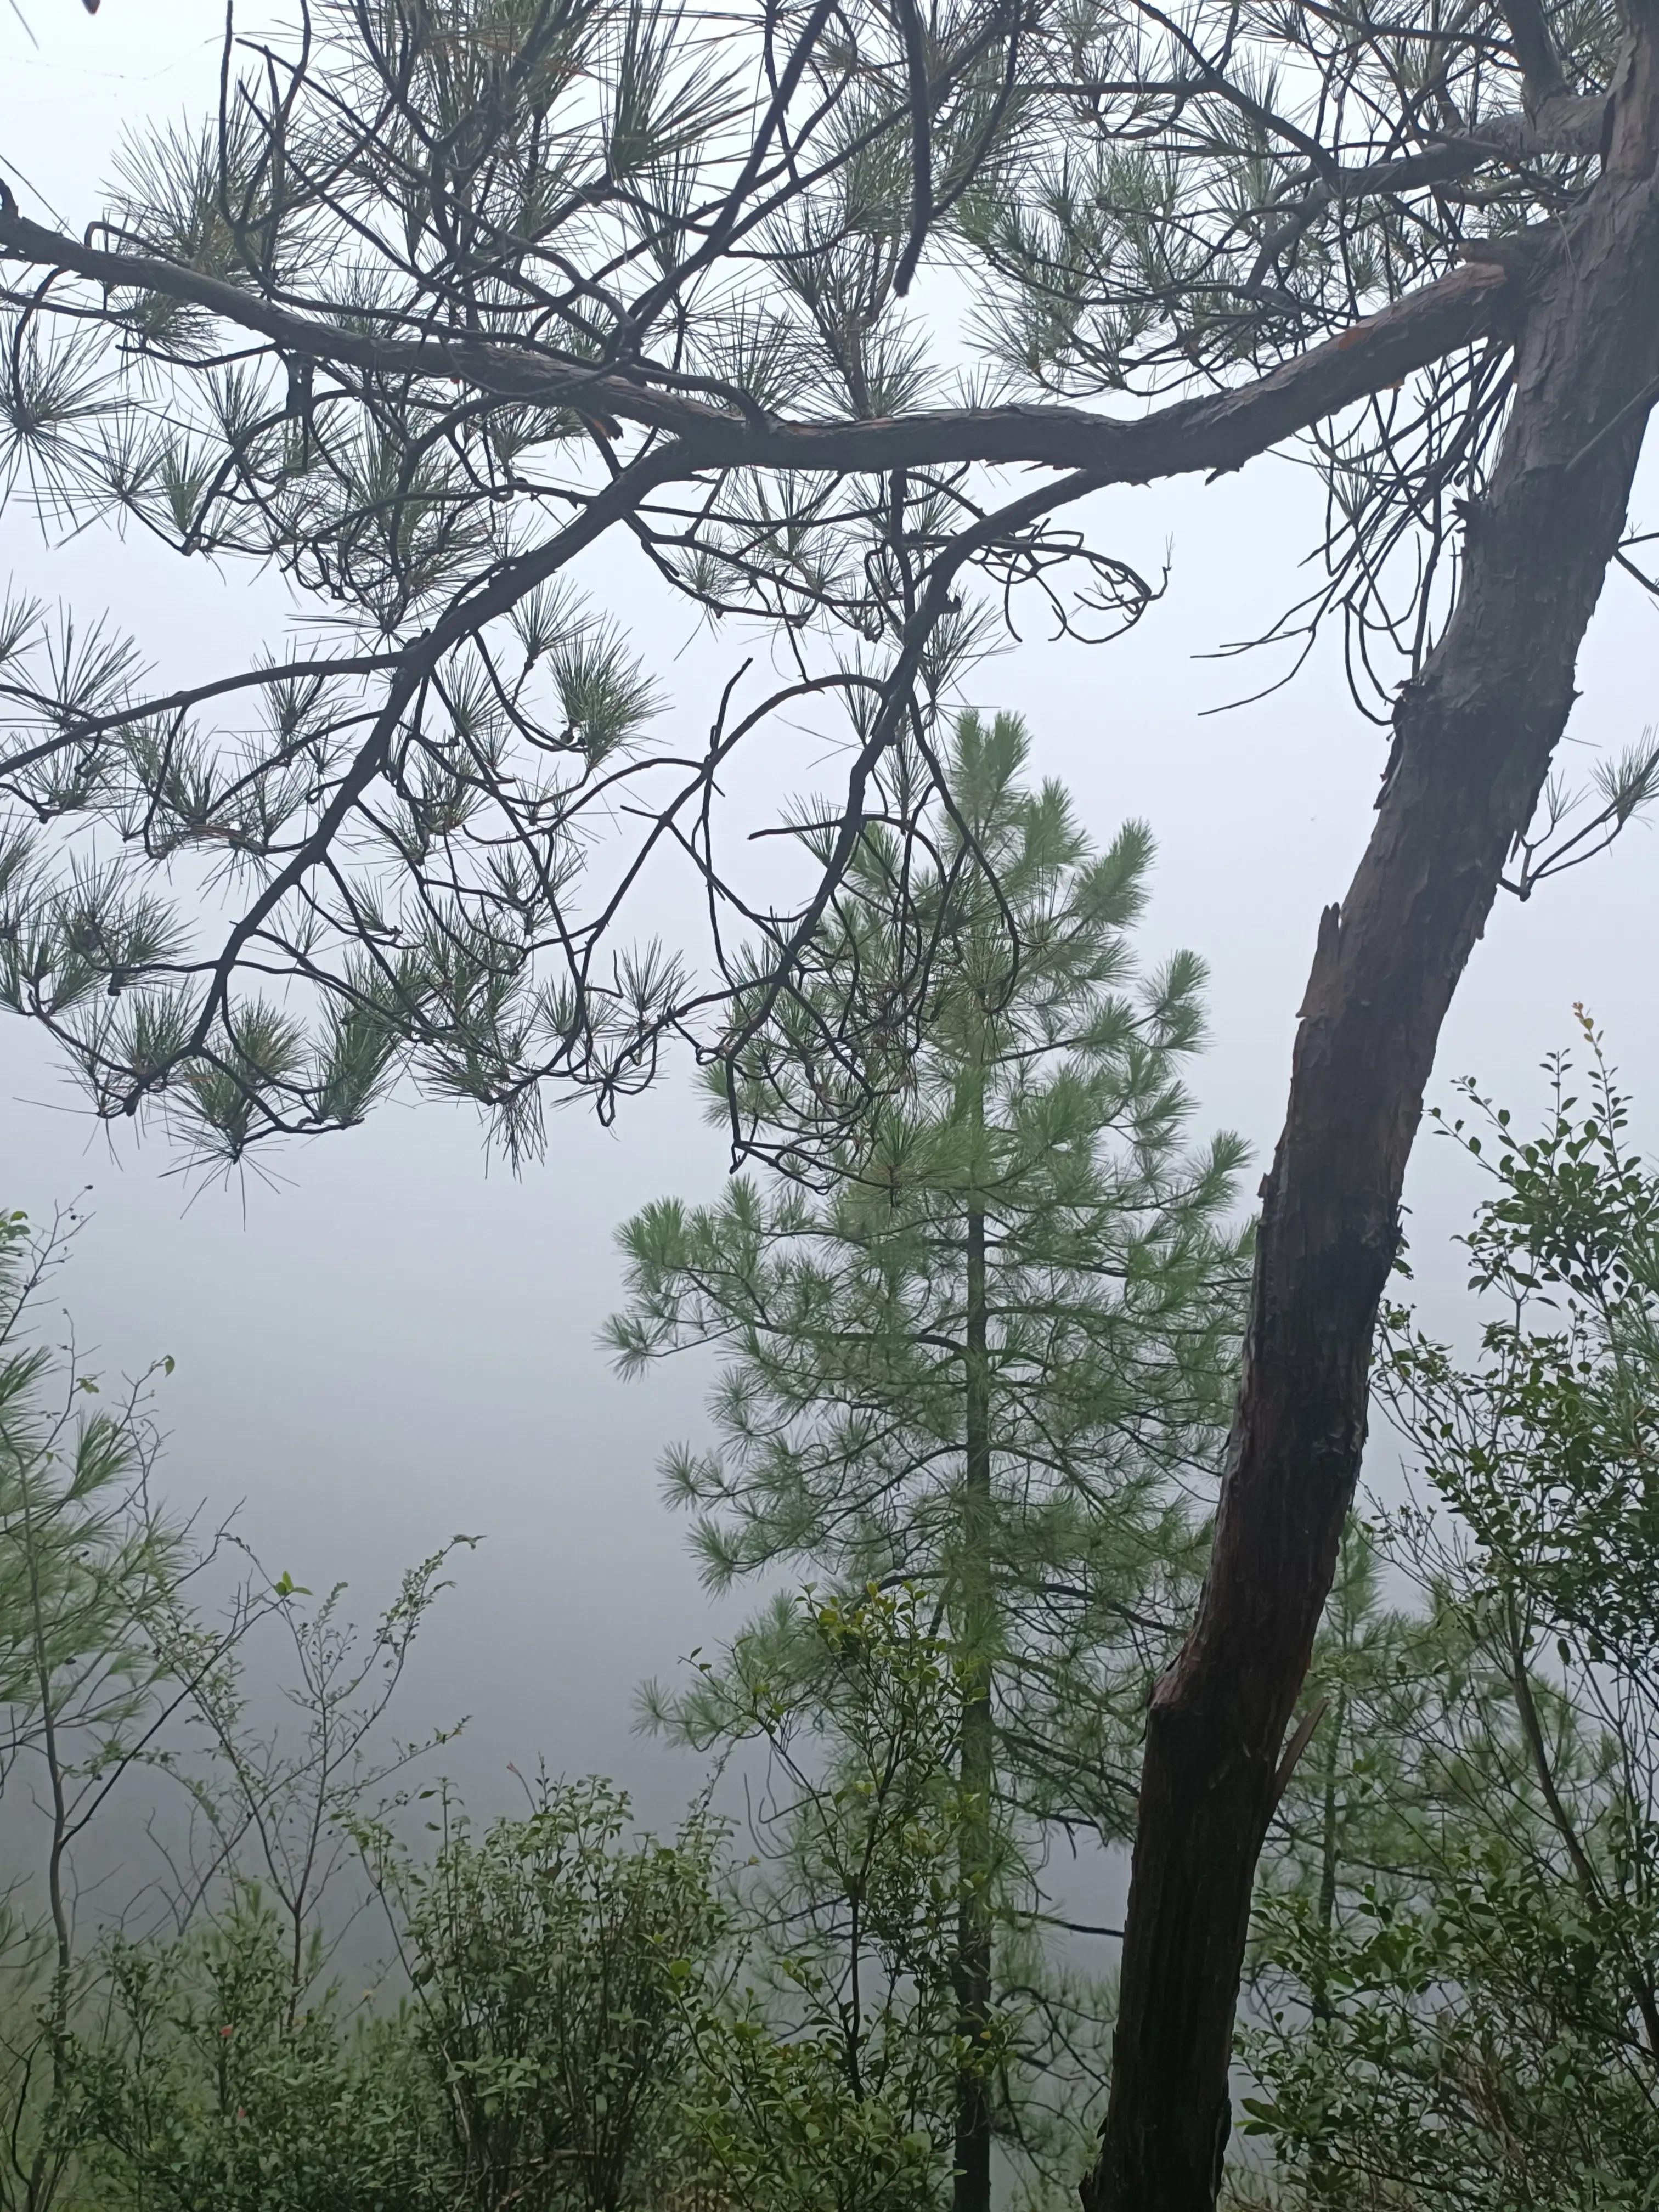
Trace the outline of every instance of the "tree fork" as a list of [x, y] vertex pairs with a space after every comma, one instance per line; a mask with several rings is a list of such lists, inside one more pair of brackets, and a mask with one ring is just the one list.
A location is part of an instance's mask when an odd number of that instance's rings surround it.
[[1659, 7], [1643, 0], [1613, 89], [1602, 176], [1583, 209], [1519, 287], [1512, 408], [1489, 492], [1470, 518], [1461, 586], [1444, 636], [1396, 704], [1394, 744], [1372, 836], [1342, 907], [1326, 909], [1295, 1044], [1287, 1116], [1263, 1195], [1250, 1312], [1210, 1567], [1192, 1632], [1152, 1698], [1123, 1954], [1111, 2094], [1098, 2162], [1082, 2191], [1086, 2212], [1211, 2212], [1230, 2127], [1229, 2062], [1255, 1869], [1275, 1805], [1279, 1755], [1331, 1582], [1364, 1442], [1372, 1330], [1397, 1246], [1401, 1187], [1443, 1016], [1490, 910], [1510, 845], [1529, 821], [1572, 702], [1576, 659], [1617, 544], [1659, 366]]

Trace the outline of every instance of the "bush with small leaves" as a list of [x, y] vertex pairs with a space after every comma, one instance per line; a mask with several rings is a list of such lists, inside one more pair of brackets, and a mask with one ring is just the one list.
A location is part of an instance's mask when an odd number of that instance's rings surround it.
[[1311, 2203], [1394, 2212], [1650, 2212], [1659, 2203], [1659, 1173], [1631, 1147], [1628, 1107], [1587, 1021], [1588, 1097], [1563, 1056], [1552, 1062], [1552, 1109], [1534, 1135], [1465, 1085], [1471, 1109], [1449, 1126], [1492, 1184], [1465, 1242], [1486, 1319], [1472, 1360], [1426, 1334], [1402, 1306], [1387, 1313], [1382, 1393], [1433, 1502], [1393, 1516], [1378, 1533], [1426, 1600], [1415, 1612], [1393, 1612], [1353, 1547], [1314, 1665], [1329, 1707], [1282, 1808], [1279, 1841], [1258, 1914], [1257, 2018], [1243, 2047], [1261, 2085], [1248, 2112]]
[[528, 1813], [476, 1832], [447, 1798], [441, 1798], [436, 1852], [424, 1866], [379, 1844], [381, 1881], [401, 1917], [415, 1996], [411, 2032], [444, 2099], [453, 2151], [457, 2204], [487, 2212], [510, 2202], [518, 2212], [611, 2212], [637, 2203], [676, 2126], [674, 2100], [690, 2050], [702, 1989], [728, 1928], [716, 1877], [720, 1827], [694, 1811], [671, 1843], [630, 1836], [628, 1798], [601, 1780], [556, 1784], [541, 1778]]
[[167, 1947], [115, 1947], [109, 1957], [106, 2033], [80, 2043], [73, 2057], [76, 2137], [100, 2212], [434, 2212], [452, 2201], [447, 2187], [447, 2142], [406, 2017], [353, 2021], [330, 1991], [296, 2005], [281, 1922], [255, 1893], [246, 1893], [219, 1927]]

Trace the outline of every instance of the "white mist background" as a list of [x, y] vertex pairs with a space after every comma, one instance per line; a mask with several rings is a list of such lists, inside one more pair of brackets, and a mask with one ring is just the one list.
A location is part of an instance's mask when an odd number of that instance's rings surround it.
[[[596, 1334], [620, 1294], [616, 1226], [655, 1195], [712, 1196], [726, 1169], [722, 1138], [699, 1121], [684, 1070], [602, 1129], [580, 1105], [554, 1115], [546, 1158], [516, 1178], [488, 1157], [474, 1116], [434, 1103], [394, 1102], [358, 1131], [289, 1149], [234, 1186], [191, 1183], [163, 1147], [91, 1123], [40, 1036], [0, 1021], [0, 1203], [42, 1217], [88, 1187], [91, 1217], [64, 1289], [82, 1337], [112, 1370], [175, 1358], [161, 1400], [168, 1494], [222, 1511], [240, 1501], [242, 1528], [272, 1569], [318, 1589], [344, 1577], [361, 1617], [387, 1600], [398, 1569], [459, 1530], [484, 1536], [422, 1637], [401, 1709], [404, 1729], [471, 1717], [443, 1764], [487, 1806], [507, 1794], [507, 1763], [616, 1774], [651, 1820], [666, 1821], [700, 1779], [696, 1764], [635, 1732], [635, 1689], [732, 1626], [745, 1601], [711, 1604], [658, 1493], [656, 1460], [670, 1438], [702, 1433], [709, 1363], [690, 1358], [626, 1386], [609, 1373]], [[1063, 776], [1097, 839], [1133, 814], [1150, 820], [1160, 846], [1146, 954], [1190, 944], [1210, 963], [1212, 1045], [1196, 1073], [1204, 1127], [1239, 1127], [1265, 1166], [1280, 1121], [1294, 1024], [1322, 906], [1341, 896], [1368, 831], [1386, 740], [1353, 709], [1328, 646], [1287, 690], [1230, 714], [1212, 711], [1264, 681], [1269, 664], [1206, 657], [1267, 625], [1303, 589], [1320, 521], [1316, 486], [1290, 462], [1268, 459], [1212, 488], [1187, 483], [1097, 495], [1088, 514], [1092, 539], [1155, 572], [1169, 550], [1170, 588], [1133, 635], [1103, 649], [1028, 641], [977, 672], [976, 701], [1025, 714], [1042, 770]], [[1638, 827], [1610, 854], [1518, 905], [1502, 900], [1446, 1026], [1431, 1100], [1468, 1072], [1525, 1115], [1543, 1109], [1542, 1055], [1577, 1042], [1574, 1001], [1591, 1008], [1638, 1103], [1635, 1135], [1659, 1139], [1659, 1042], [1654, 1026], [1655, 845]], [[206, 114], [214, 98], [223, 11], [216, 0], [108, 0], [94, 19], [70, 0], [21, 0], [40, 47], [0, 4], [0, 159], [27, 211], [77, 229], [94, 215], [122, 130]], [[0, 522], [0, 577], [132, 629], [161, 671], [201, 676], [234, 665], [283, 619], [279, 589], [98, 531], [55, 548], [19, 507]], [[1659, 714], [1653, 606], [1621, 578], [1611, 583], [1584, 653], [1565, 771], [1633, 742]], [[701, 732], [741, 648], [692, 636], [690, 619], [654, 600], [637, 555], [608, 549], [585, 580], [619, 617], [643, 606], [674, 716]], [[1463, 1271], [1450, 1241], [1478, 1194], [1478, 1178], [1451, 1146], [1425, 1133], [1407, 1191], [1419, 1298], [1437, 1324], [1459, 1326]]]

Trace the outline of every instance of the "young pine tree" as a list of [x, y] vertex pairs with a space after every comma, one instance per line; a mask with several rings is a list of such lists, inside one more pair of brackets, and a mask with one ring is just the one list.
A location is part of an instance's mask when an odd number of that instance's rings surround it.
[[[608, 1334], [624, 1372], [685, 1346], [720, 1347], [714, 1449], [672, 1452], [665, 1472], [714, 1583], [789, 1565], [852, 1592], [902, 1583], [925, 1595], [952, 1644], [963, 1683], [958, 1779], [973, 1814], [961, 1824], [957, 2034], [965, 2052], [988, 2040], [994, 2007], [999, 1875], [1010, 1838], [1055, 1823], [1111, 1838], [1124, 1833], [1132, 1805], [1131, 1755], [1146, 1674], [1164, 1646], [1174, 1588], [1189, 1575], [1231, 1379], [1243, 1252], [1230, 1216], [1243, 1146], [1229, 1133], [1193, 1151], [1183, 1070], [1201, 1041], [1201, 964], [1188, 952], [1147, 974], [1130, 947], [1153, 849], [1145, 826], [1127, 823], [1103, 854], [1092, 851], [1060, 785], [1027, 781], [1028, 738], [1017, 718], [960, 722], [932, 830], [928, 879], [879, 825], [867, 828], [812, 951], [823, 1008], [805, 991], [786, 1032], [711, 1078], [717, 1112], [740, 1115], [780, 1165], [699, 1209], [663, 1200], [623, 1229], [630, 1302]], [[994, 2121], [986, 2069], [965, 2061], [958, 2080], [957, 2212], [981, 2212], [989, 2197]], [[915, 1036], [882, 1029], [878, 1011], [921, 957], [930, 975], [924, 1024]], [[723, 1701], [703, 1688], [671, 1715], [693, 1739], [718, 1735]], [[837, 1013], [850, 990], [861, 1003], [856, 1066]], [[819, 1170], [811, 1183], [787, 1170], [810, 1131]]]

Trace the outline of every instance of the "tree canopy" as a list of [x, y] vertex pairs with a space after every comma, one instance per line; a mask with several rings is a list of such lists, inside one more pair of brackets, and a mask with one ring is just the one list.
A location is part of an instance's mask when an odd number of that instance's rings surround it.
[[[401, 1071], [481, 1103], [515, 1146], [534, 1145], [548, 1084], [618, 1093], [648, 1079], [666, 1036], [722, 1040], [732, 939], [759, 946], [785, 992], [866, 818], [912, 833], [937, 768], [935, 714], [999, 628], [1032, 617], [1103, 636], [1139, 617], [1158, 587], [1064, 517], [1097, 487], [1224, 469], [1298, 437], [1332, 489], [1327, 575], [1298, 623], [1340, 611], [1358, 687], [1377, 709], [1420, 667], [1442, 617], [1462, 509], [1479, 492], [1510, 386], [1506, 336], [1518, 271], [1589, 188], [1619, 30], [1612, 11], [1587, 6], [1525, 36], [1486, 11], [1192, 9], [817, 3], [702, 13], [652, 0], [307, 0], [290, 33], [228, 30], [219, 118], [137, 138], [85, 238], [51, 231], [0, 200], [10, 318], [0, 434], [6, 490], [65, 529], [102, 516], [197, 557], [279, 570], [300, 627], [258, 665], [207, 665], [159, 693], [121, 620], [13, 596], [0, 629], [12, 831], [0, 872], [4, 994], [65, 1043], [106, 1115], [163, 1112], [210, 1152], [356, 1121]], [[723, 852], [718, 793], [738, 750], [802, 711], [850, 750], [845, 788], [820, 797], [842, 831], [778, 908]], [[726, 697], [669, 715], [588, 556], [610, 537], [686, 605], [770, 651], [769, 684], [735, 641]], [[659, 848], [704, 878], [718, 932], [713, 959], [641, 935], [629, 895]], [[927, 989], [922, 945], [896, 984], [913, 1019]]]

